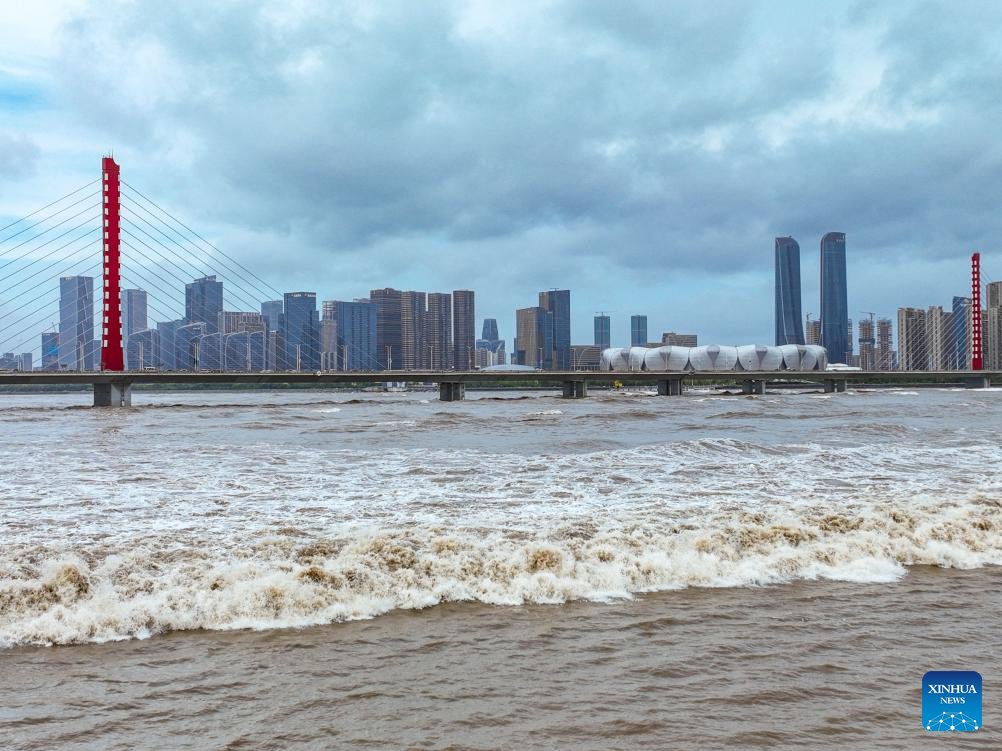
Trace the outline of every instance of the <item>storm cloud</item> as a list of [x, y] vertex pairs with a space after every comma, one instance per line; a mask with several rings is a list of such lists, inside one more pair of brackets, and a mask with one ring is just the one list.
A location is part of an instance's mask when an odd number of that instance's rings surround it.
[[[806, 311], [815, 310], [818, 240], [829, 229], [848, 233], [850, 309], [892, 315], [896, 306], [941, 304], [966, 291], [966, 257], [979, 248], [988, 275], [1002, 275], [999, 211], [1002, 6], [995, 3], [914, 3], [580, 2], [281, 2], [74, 3], [56, 27], [52, 53], [40, 62], [49, 105], [36, 134], [0, 127], [0, 168], [86, 172], [92, 144], [113, 145], [129, 179], [205, 232], [280, 289], [315, 289], [323, 299], [361, 297], [373, 286], [478, 290], [478, 316], [494, 315], [511, 338], [515, 308], [535, 304], [536, 291], [552, 287], [572, 288], [575, 342], [590, 342], [593, 310], [613, 310], [615, 340], [627, 339], [630, 313], [648, 313], [652, 339], [665, 329], [696, 331], [707, 342], [769, 341], [772, 334], [772, 238], [792, 233], [802, 244]], [[9, 156], [16, 139], [38, 144], [38, 153]], [[79, 153], [66, 159], [66, 130], [80, 137]], [[59, 118], [59, 156], [44, 129]]]

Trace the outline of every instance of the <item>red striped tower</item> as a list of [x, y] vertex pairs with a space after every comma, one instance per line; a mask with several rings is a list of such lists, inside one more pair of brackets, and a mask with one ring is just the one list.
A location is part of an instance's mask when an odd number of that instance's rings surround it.
[[103, 158], [102, 166], [103, 222], [104, 237], [103, 242], [103, 305], [101, 351], [101, 371], [124, 371], [124, 357], [122, 341], [121, 304], [120, 247], [120, 167], [111, 156]]
[[972, 256], [972, 284], [971, 307], [972, 318], [971, 331], [971, 342], [972, 346], [971, 357], [971, 370], [983, 370], [982, 327], [981, 284], [980, 253], [975, 251]]

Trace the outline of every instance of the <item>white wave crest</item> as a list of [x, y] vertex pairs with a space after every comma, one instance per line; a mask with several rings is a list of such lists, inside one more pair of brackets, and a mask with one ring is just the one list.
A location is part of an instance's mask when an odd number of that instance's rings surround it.
[[533, 528], [450, 527], [426, 524], [310, 537], [293, 528], [265, 532], [244, 546], [221, 550], [207, 542], [179, 547], [175, 536], [136, 539], [126, 546], [102, 550], [21, 546], [0, 552], [0, 645], [79, 643], [143, 637], [174, 630], [296, 627], [373, 617], [394, 609], [426, 608], [442, 602], [473, 601], [501, 605], [629, 598], [637, 593], [677, 588], [769, 585], [797, 579], [825, 579], [867, 582], [891, 581], [904, 575], [907, 566], [919, 564], [964, 568], [1002, 563], [1002, 504], [980, 498], [948, 504], [886, 503], [832, 509], [816, 506], [749, 511], [736, 509], [667, 518], [667, 511], [655, 509], [601, 526], [587, 519], [565, 520]]

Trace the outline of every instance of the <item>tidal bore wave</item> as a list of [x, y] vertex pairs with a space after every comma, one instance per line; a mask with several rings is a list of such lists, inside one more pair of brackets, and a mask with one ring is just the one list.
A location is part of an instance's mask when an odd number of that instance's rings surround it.
[[14, 546], [0, 552], [0, 646], [70, 644], [145, 637], [176, 630], [299, 627], [373, 617], [397, 609], [419, 609], [446, 602], [470, 601], [502, 606], [632, 597], [637, 593], [691, 587], [760, 586], [807, 578], [879, 583], [898, 579], [910, 565], [973, 568], [1002, 563], [1002, 502], [982, 497], [955, 503], [885, 502], [845, 507], [776, 505], [764, 510], [643, 511], [624, 514], [612, 522], [550, 520], [537, 526], [492, 528], [421, 525], [347, 532], [327, 537], [306, 536], [297, 528], [276, 528], [240, 546], [214, 547], [212, 542], [179, 544], [175, 536], [149, 536], [109, 548]]

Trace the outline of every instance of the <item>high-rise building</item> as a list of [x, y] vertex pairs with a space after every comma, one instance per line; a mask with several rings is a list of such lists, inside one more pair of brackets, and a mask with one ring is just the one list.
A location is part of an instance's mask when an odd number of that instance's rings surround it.
[[900, 369], [906, 371], [928, 369], [928, 345], [926, 325], [927, 312], [923, 309], [906, 307], [898, 309], [898, 361]]
[[258, 372], [266, 369], [266, 338], [269, 332], [263, 329], [255, 331], [238, 331], [222, 334], [222, 368], [228, 372]]
[[403, 370], [420, 370], [429, 368], [428, 349], [426, 343], [426, 293], [414, 291], [403, 291], [400, 298], [401, 314], [401, 361]]
[[550, 314], [550, 325], [552, 329], [549, 338], [551, 342], [551, 349], [548, 355], [544, 357], [544, 368], [559, 370], [569, 370], [571, 360], [570, 356], [571, 338], [571, 313], [570, 290], [560, 290], [555, 289], [539, 293], [539, 307], [546, 309]]
[[473, 370], [475, 363], [475, 293], [471, 290], [454, 290], [452, 294], [453, 342], [454, 352], [453, 361], [456, 370]]
[[516, 327], [515, 350], [513, 354], [516, 364], [530, 366], [543, 369], [547, 363], [547, 353], [553, 352], [552, 337], [553, 328], [551, 319], [552, 315], [547, 309], [541, 306], [517, 309], [516, 314]]
[[1002, 370], [1002, 305], [988, 308], [984, 311], [983, 320], [984, 368], [990, 370]]
[[263, 314], [254, 312], [232, 311], [224, 311], [219, 314], [217, 325], [217, 330], [221, 333], [226, 334], [240, 332], [259, 332], [264, 331], [269, 327]]
[[379, 369], [377, 354], [379, 305], [367, 299], [358, 299], [352, 302], [344, 301], [325, 301], [324, 306], [324, 319], [332, 324], [335, 332], [333, 369], [344, 371], [366, 371]]
[[281, 318], [284, 308], [284, 301], [280, 300], [274, 301], [266, 301], [261, 304], [261, 314], [265, 320], [269, 331], [282, 331]]
[[989, 282], [986, 286], [986, 304], [988, 309], [995, 308], [1002, 308], [1002, 281], [997, 281], [993, 282]]
[[86, 349], [87, 354], [86, 359], [92, 363], [92, 370], [100, 370], [101, 366], [101, 339], [95, 339], [88, 343], [89, 345]]
[[191, 323], [205, 323], [207, 334], [215, 333], [218, 329], [218, 318], [223, 309], [223, 285], [214, 275], [196, 279], [185, 286], [185, 317]]
[[283, 318], [284, 312], [284, 300], [265, 301], [261, 305], [261, 314], [265, 321], [267, 328], [267, 332], [264, 338], [264, 370], [279, 371], [286, 369]]
[[572, 345], [572, 370], [597, 370], [600, 364], [602, 349], [595, 345]]
[[284, 336], [281, 330], [277, 331], [268, 330], [264, 342], [264, 369], [271, 371], [280, 371], [286, 369], [286, 350]]
[[598, 346], [601, 351], [611, 347], [611, 324], [610, 317], [604, 314], [594, 315], [593, 323], [594, 329], [594, 346]]
[[685, 334], [673, 332], [663, 332], [661, 341], [662, 345], [685, 347], [694, 347], [698, 346], [698, 335], [694, 334]]
[[433, 370], [447, 370], [453, 368], [452, 317], [452, 299], [449, 293], [428, 293], [427, 297], [426, 328], [426, 342], [429, 352], [429, 367]]
[[485, 318], [482, 327], [482, 338], [476, 341], [476, 366], [480, 368], [505, 364], [505, 342], [499, 336], [497, 322], [495, 318]]
[[811, 320], [808, 314], [804, 330], [805, 332], [805, 340], [807, 345], [819, 345], [821, 336], [821, 322], [817, 319]]
[[94, 370], [95, 364], [93, 345], [95, 331], [93, 277], [68, 276], [60, 279], [59, 366], [61, 370], [88, 371]]
[[851, 365], [854, 363], [854, 353], [853, 342], [854, 338], [853, 333], [853, 320], [849, 318], [847, 328], [847, 339], [846, 337], [847, 347], [846, 357], [847, 361], [846, 364]]
[[221, 336], [220, 345], [220, 365], [222, 370], [236, 372], [266, 370], [265, 353], [266, 334], [268, 330], [268, 323], [263, 313], [252, 312], [224, 311], [218, 317], [218, 332]]
[[850, 347], [847, 293], [846, 260], [846, 245], [845, 234], [840, 232], [829, 232], [822, 237], [820, 248], [821, 284], [820, 346], [826, 347], [829, 363], [846, 363], [850, 359], [851, 345]]
[[[176, 370], [192, 371], [201, 369], [201, 346], [200, 341], [206, 334], [208, 326], [203, 322], [197, 322], [178, 326], [174, 332], [173, 343], [173, 357]], [[163, 351], [161, 339], [161, 353]]]
[[323, 301], [320, 328], [321, 371], [338, 370], [337, 316], [336, 301]]
[[793, 237], [776, 237], [775, 242], [775, 345], [794, 344], [805, 344], [802, 322], [800, 262], [800, 247]]
[[148, 330], [147, 292], [141, 289], [121, 289], [121, 318], [123, 341], [123, 345], [125, 349], [125, 365], [127, 370], [135, 370], [129, 359], [127, 345], [132, 335], [139, 331]]
[[952, 300], [952, 322], [948, 335], [945, 368], [949, 370], [965, 370], [970, 368], [971, 348], [970, 333], [972, 329], [972, 318], [971, 299], [967, 297], [954, 296]]
[[984, 355], [984, 368], [990, 370], [1002, 370], [1002, 281], [987, 283], [985, 297], [987, 306], [982, 312], [982, 323], [983, 329], [982, 336]]
[[644, 347], [647, 343], [647, 315], [631, 315], [631, 346]]
[[887, 371], [896, 369], [896, 359], [892, 344], [892, 319], [884, 318], [876, 320], [876, 328], [877, 332], [876, 341], [875, 368], [878, 370], [883, 370]]
[[860, 320], [858, 328], [859, 336], [859, 367], [863, 370], [876, 370], [876, 349], [875, 326], [873, 318]]
[[216, 332], [198, 337], [196, 344], [197, 367], [200, 371], [211, 372], [220, 372], [224, 370], [223, 359], [224, 355], [223, 340], [223, 333]]
[[179, 359], [184, 363], [185, 357], [179, 358], [176, 337], [178, 330], [186, 324], [186, 320], [180, 319], [179, 320], [158, 322], [157, 327], [159, 342], [159, 353], [160, 367], [166, 370], [176, 370], [182, 368], [178, 364]]
[[316, 292], [291, 292], [284, 295], [284, 308], [282, 317], [286, 356], [286, 369], [296, 371], [314, 371], [320, 368], [319, 314], [316, 304]]
[[54, 332], [45, 332], [41, 334], [41, 368], [46, 371], [59, 369], [59, 337], [58, 330]]
[[377, 307], [377, 361], [380, 369], [403, 369], [402, 340], [401, 291], [393, 288], [370, 290], [370, 298]]
[[23, 372], [31, 372], [33, 369], [33, 352], [24, 352], [19, 355], [16, 360], [16, 369]]
[[480, 368], [505, 364], [506, 357], [505, 342], [499, 339], [485, 340], [487, 339], [476, 339], [475, 362], [475, 367]]
[[131, 333], [126, 344], [126, 355], [130, 370], [140, 371], [150, 367], [161, 367], [159, 352], [159, 334], [158, 330], [145, 329]]
[[876, 370], [895, 370], [897, 365], [897, 354], [893, 345], [893, 321], [889, 318], [878, 318], [876, 322], [876, 332], [875, 361], [874, 366]]
[[925, 369], [932, 370], [944, 370], [944, 363], [947, 352], [947, 334], [952, 316], [945, 314], [941, 306], [931, 306], [926, 310], [925, 327]]

